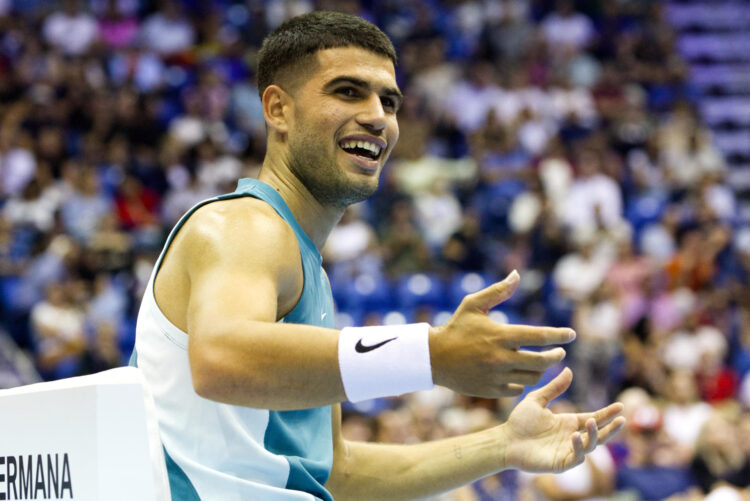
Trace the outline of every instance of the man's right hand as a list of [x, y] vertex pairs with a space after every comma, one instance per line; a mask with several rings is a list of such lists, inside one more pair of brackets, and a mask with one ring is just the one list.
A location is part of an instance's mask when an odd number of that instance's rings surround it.
[[565, 349], [559, 348], [538, 352], [518, 349], [524, 346], [547, 346], [567, 343], [575, 339], [575, 333], [569, 328], [540, 327], [521, 325], [499, 324], [488, 317], [489, 310], [506, 300], [515, 292], [520, 280], [518, 273], [514, 270], [506, 279], [465, 297], [449, 321], [441, 327], [431, 327], [429, 340], [433, 382], [463, 394], [488, 398], [521, 395], [524, 386], [537, 384], [546, 370], [565, 358]]

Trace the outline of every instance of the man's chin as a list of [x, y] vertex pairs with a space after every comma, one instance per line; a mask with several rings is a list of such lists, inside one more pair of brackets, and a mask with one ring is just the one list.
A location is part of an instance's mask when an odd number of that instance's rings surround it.
[[345, 195], [341, 197], [342, 200], [339, 206], [344, 207], [365, 201], [375, 194], [377, 192], [378, 184], [377, 177], [369, 183], [360, 183], [350, 186]]

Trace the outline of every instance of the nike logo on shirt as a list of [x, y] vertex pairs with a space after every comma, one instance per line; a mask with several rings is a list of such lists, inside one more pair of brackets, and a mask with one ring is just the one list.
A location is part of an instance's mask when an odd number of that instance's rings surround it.
[[362, 339], [359, 340], [355, 346], [355, 351], [359, 353], [365, 353], [376, 349], [398, 338], [394, 337], [370, 346], [362, 345]]

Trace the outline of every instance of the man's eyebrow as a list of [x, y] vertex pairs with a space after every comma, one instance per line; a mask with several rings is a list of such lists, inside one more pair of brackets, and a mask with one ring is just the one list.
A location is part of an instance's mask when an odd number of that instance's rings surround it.
[[[356, 77], [343, 75], [335, 78], [328, 82], [324, 87], [329, 88], [342, 83], [347, 83], [370, 90], [373, 88], [370, 83]], [[394, 87], [385, 87], [383, 94], [385, 95], [394, 97], [401, 101], [405, 98], [399, 89]]]

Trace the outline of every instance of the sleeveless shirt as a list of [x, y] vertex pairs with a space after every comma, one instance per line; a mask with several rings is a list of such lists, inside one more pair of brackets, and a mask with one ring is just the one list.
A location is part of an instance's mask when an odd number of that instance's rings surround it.
[[303, 231], [280, 195], [271, 187], [256, 179], [240, 179], [236, 191], [200, 202], [186, 213], [173, 228], [151, 274], [137, 318], [136, 341], [131, 363], [141, 369], [154, 395], [173, 499], [182, 501], [205, 500], [240, 501], [255, 500], [264, 501], [333, 500], [324, 487], [331, 471], [333, 456], [330, 406], [292, 411], [275, 411], [225, 404], [199, 397], [194, 391], [187, 353], [188, 335], [172, 324], [159, 309], [154, 296], [154, 280], [167, 250], [179, 230], [196, 210], [209, 203], [247, 196], [254, 197], [268, 203], [294, 231], [299, 245], [304, 276], [303, 290], [297, 306], [280, 321], [333, 328], [333, 302], [329, 283], [321, 264], [322, 258], [316, 246]]

